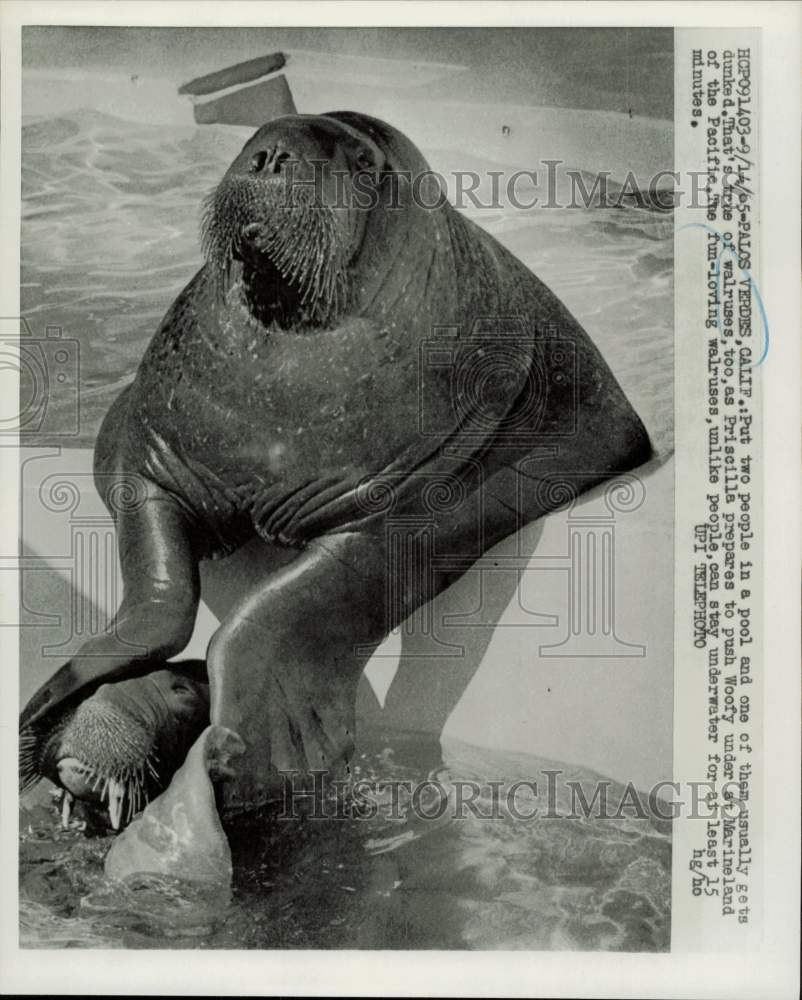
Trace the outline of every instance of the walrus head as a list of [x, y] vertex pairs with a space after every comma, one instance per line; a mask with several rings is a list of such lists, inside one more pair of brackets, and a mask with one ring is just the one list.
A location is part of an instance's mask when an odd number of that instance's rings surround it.
[[64, 789], [65, 821], [75, 797], [107, 811], [112, 825], [116, 830], [168, 784], [192, 745], [209, 721], [209, 693], [203, 661], [185, 661], [140, 677], [102, 685], [87, 698], [65, 706], [44, 725], [38, 723], [23, 730], [20, 736], [20, 775], [22, 791], [44, 776]]
[[296, 115], [279, 118], [259, 129], [246, 144], [207, 201], [202, 227], [202, 244], [207, 263], [227, 293], [233, 284], [240, 284], [250, 311], [265, 327], [275, 323], [284, 329], [332, 326], [349, 304], [349, 266], [361, 250], [367, 216], [388, 163], [379, 141], [335, 115], [308, 116]]

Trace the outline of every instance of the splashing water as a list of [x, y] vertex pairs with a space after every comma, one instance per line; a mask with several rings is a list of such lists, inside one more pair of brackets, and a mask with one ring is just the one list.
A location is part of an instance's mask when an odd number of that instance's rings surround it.
[[[480, 749], [449, 739], [441, 746], [416, 734], [387, 740], [367, 735], [352, 765], [353, 779], [368, 782], [374, 815], [314, 818], [296, 797], [298, 818], [260, 819], [231, 832], [235, 864], [234, 898], [227, 908], [196, 886], [153, 875], [130, 877], [123, 885], [105, 882], [102, 863], [110, 838], [86, 838], [76, 829], [60, 831], [56, 809], [29, 816], [21, 844], [21, 933], [24, 946], [264, 948], [502, 948], [655, 951], [669, 948], [671, 825], [650, 813], [646, 818], [627, 813], [611, 819], [572, 817], [564, 781], [579, 781], [589, 802], [597, 775], [564, 765], [554, 800], [549, 800], [543, 772], [561, 765], [531, 756]], [[489, 790], [480, 794], [472, 809], [453, 808], [458, 787], [471, 778], [486, 787], [491, 780], [503, 782], [503, 797], [515, 781], [538, 782], [539, 795], [526, 783], [516, 793], [517, 819], [504, 807], [493, 811]], [[405, 781], [425, 789], [412, 809]], [[622, 786], [609, 784], [609, 802], [621, 802]], [[446, 795], [432, 791], [436, 780]]]

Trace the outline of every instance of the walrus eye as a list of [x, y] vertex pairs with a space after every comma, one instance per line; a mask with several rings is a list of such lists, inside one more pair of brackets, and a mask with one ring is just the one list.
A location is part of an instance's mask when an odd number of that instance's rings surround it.
[[375, 166], [375, 160], [370, 150], [364, 147], [360, 147], [356, 152], [355, 161], [355, 165], [358, 170], [368, 170]]

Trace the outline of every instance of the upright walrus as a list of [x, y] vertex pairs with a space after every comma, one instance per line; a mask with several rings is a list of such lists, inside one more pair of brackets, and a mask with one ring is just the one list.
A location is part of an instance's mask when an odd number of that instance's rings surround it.
[[[261, 805], [275, 793], [279, 772], [329, 768], [347, 760], [353, 746], [356, 683], [372, 650], [400, 621], [443, 589], [499, 540], [600, 482], [647, 461], [651, 449], [644, 427], [588, 335], [553, 293], [504, 247], [449, 205], [437, 179], [412, 143], [391, 126], [356, 112], [286, 116], [260, 128], [239, 154], [208, 201], [203, 226], [204, 265], [177, 298], [152, 340], [132, 384], [116, 400], [104, 421], [95, 452], [97, 483], [116, 518], [125, 590], [112, 635], [94, 637], [36, 693], [22, 714], [24, 770], [29, 779], [46, 772], [80, 796], [88, 774], [109, 778], [97, 739], [90, 760], [82, 755], [78, 721], [101, 714], [108, 682], [129, 681], [146, 675], [182, 650], [193, 629], [199, 597], [199, 561], [226, 555], [248, 542], [264, 547], [264, 572], [222, 622], [208, 647], [209, 721], [240, 736], [246, 748], [217, 795], [224, 818]], [[117, 510], [112, 492], [135, 480], [143, 501]], [[125, 743], [125, 716], [105, 714], [102, 723]], [[63, 732], [69, 731], [69, 759], [83, 777], [77, 789], [63, 760]], [[183, 715], [165, 710], [153, 726], [178, 726]], [[118, 818], [125, 786], [114, 785]], [[182, 761], [159, 776], [163, 786]]]

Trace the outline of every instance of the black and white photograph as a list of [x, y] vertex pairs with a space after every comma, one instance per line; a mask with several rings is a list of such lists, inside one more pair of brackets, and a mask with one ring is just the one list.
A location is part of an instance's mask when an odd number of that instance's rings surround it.
[[[320, 4], [294, 20], [288, 4], [239, 4], [229, 24], [172, 4], [173, 20], [124, 4], [86, 4], [85, 16], [32, 17], [14, 5], [18, 74], [4, 88], [3, 212], [14, 296], [1, 309], [4, 388], [0, 441], [17, 550], [3, 548], [3, 637], [19, 664], [3, 693], [20, 802], [8, 864], [16, 869], [12, 940], [32, 969], [41, 950], [90, 963], [99, 951], [161, 953], [180, 992], [193, 955], [249, 960], [348, 952], [355, 977], [371, 954], [459, 962], [456, 953], [530, 953], [519, 981], [507, 966], [494, 982], [518, 995], [545, 995], [532, 977], [538, 961], [597, 960], [621, 995], [665, 995], [615, 964], [726, 952], [736, 964], [763, 949], [775, 861], [768, 851], [771, 739], [798, 740], [799, 721], [773, 730], [768, 585], [771, 510], [767, 371], [792, 354], [795, 323], [767, 278], [771, 123], [762, 130], [767, 49], [746, 16], [721, 28], [684, 26], [672, 4], [648, 23], [566, 20], [457, 24], [458, 14], [409, 23], [359, 23], [368, 5]], [[794, 974], [781, 962], [770, 995], [784, 997]], [[383, 989], [364, 972], [362, 992]]]

